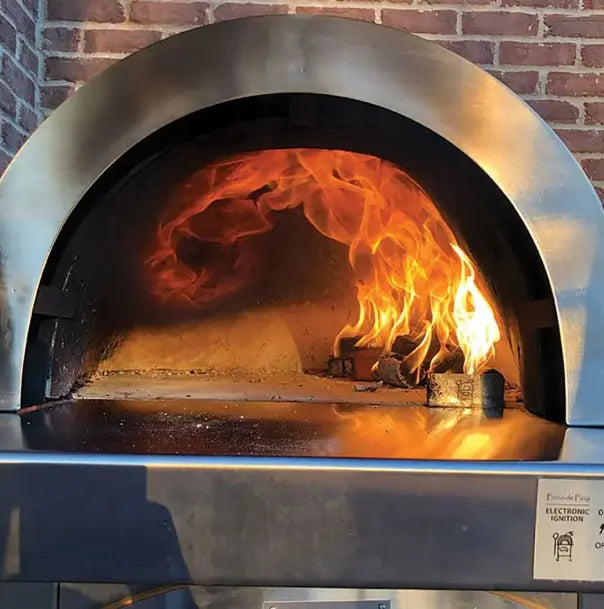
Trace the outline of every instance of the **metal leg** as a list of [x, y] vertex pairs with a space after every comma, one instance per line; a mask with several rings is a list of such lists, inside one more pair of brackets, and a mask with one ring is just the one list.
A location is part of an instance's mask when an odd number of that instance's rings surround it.
[[604, 609], [604, 594], [578, 594], [578, 609]]
[[3, 609], [58, 609], [58, 585], [51, 583], [28, 583], [4, 582], [0, 584], [0, 607]]

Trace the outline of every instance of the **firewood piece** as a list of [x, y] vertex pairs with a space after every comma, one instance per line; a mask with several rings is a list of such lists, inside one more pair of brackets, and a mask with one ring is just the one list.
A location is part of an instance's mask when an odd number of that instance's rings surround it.
[[406, 369], [403, 361], [398, 357], [393, 354], [382, 354], [378, 360], [376, 370], [376, 376], [385, 383], [396, 387], [409, 388], [415, 386], [415, 379]]
[[360, 337], [341, 337], [338, 344], [340, 356], [345, 357], [352, 357], [355, 350], [355, 344], [359, 341]]
[[481, 409], [491, 411], [502, 410], [504, 406], [504, 377], [497, 370], [490, 370], [482, 374], [430, 373], [427, 378], [427, 402], [430, 407], [444, 407]]
[[354, 367], [354, 379], [362, 381], [372, 381], [376, 379], [373, 369], [381, 354], [381, 350], [376, 348], [356, 348], [352, 356]]
[[[453, 346], [449, 346], [449, 352], [436, 366], [433, 372], [454, 372], [459, 373], [463, 372], [464, 356], [460, 349]], [[404, 358], [413, 352], [419, 345], [419, 340], [414, 340], [404, 334], [396, 338], [391, 349], [394, 354]], [[434, 335], [421, 367], [421, 378], [423, 379], [427, 373], [427, 367], [440, 350], [440, 344]]]
[[351, 357], [330, 357], [328, 361], [328, 375], [339, 378], [354, 378], [354, 365]]
[[391, 349], [392, 353], [403, 357], [408, 355], [418, 347], [420, 341], [411, 339], [409, 336], [403, 335], [399, 335], [395, 339]]
[[366, 384], [355, 384], [354, 391], [359, 392], [374, 392], [378, 390], [383, 385], [383, 381], [379, 381], [374, 383]]
[[463, 373], [464, 359], [463, 352], [459, 349], [452, 351], [439, 362], [432, 371], [436, 373]]

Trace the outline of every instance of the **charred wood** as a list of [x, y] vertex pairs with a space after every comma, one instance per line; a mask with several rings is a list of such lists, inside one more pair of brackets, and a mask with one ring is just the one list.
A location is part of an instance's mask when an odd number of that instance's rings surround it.
[[[394, 342], [391, 353], [383, 353], [380, 348], [370, 347], [356, 347], [359, 337], [346, 337], [341, 339], [338, 346], [339, 355], [330, 358], [328, 364], [328, 374], [335, 377], [346, 378], [353, 378], [360, 381], [372, 381], [379, 380], [389, 385], [404, 388], [410, 388], [423, 384], [428, 373], [427, 365], [439, 351], [439, 345], [436, 340], [431, 344], [423, 366], [419, 370], [411, 369], [411, 364], [408, 358], [419, 346], [419, 341], [407, 336], [398, 336]], [[463, 355], [459, 349], [452, 350], [438, 363], [432, 372], [461, 372], [463, 368]]]
[[354, 379], [362, 381], [371, 381], [376, 379], [376, 375], [374, 373], [374, 367], [381, 353], [381, 349], [371, 348], [360, 348], [353, 351]]
[[407, 388], [416, 386], [416, 376], [410, 373], [403, 360], [399, 356], [390, 353], [381, 355], [378, 359], [376, 369], [376, 377], [385, 383], [396, 387]]
[[328, 375], [339, 378], [354, 378], [354, 365], [352, 357], [338, 357], [332, 356], [328, 361]]

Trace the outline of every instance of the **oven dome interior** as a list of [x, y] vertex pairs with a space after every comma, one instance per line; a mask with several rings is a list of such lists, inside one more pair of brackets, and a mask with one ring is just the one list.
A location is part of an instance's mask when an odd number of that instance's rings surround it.
[[[402, 168], [429, 195], [455, 236], [475, 262], [496, 302], [504, 324], [505, 356], [502, 364], [508, 379], [521, 384], [526, 408], [551, 420], [562, 419], [563, 403], [560, 345], [556, 321], [538, 313], [552, 300], [549, 284], [538, 253], [514, 208], [496, 185], [472, 160], [427, 128], [384, 109], [347, 99], [311, 94], [284, 94], [235, 100], [199, 112], [170, 125], [139, 144], [105, 173], [72, 215], [57, 241], [44, 273], [43, 284], [61, 288], [74, 296], [77, 303], [75, 319], [34, 318], [30, 327], [23, 403], [32, 404], [62, 397], [100, 373], [106, 374], [129, 368], [160, 375], [173, 369], [206, 375], [257, 363], [257, 372], [274, 365], [280, 373], [291, 368], [316, 369], [324, 361], [344, 306], [355, 307], [345, 247], [318, 234], [296, 211], [284, 212], [263, 245], [265, 260], [253, 288], [201, 309], [167, 306], [150, 297], [146, 264], [168, 201], [178, 184], [215, 160], [252, 151], [299, 148], [349, 151], [377, 157]], [[222, 257], [223, 252], [209, 247], [190, 256]], [[44, 379], [33, 384], [27, 379]]]

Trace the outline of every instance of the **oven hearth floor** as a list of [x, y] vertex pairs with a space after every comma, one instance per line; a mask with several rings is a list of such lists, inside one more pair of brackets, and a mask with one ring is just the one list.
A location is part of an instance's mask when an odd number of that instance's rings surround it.
[[564, 436], [565, 427], [541, 419], [519, 408], [505, 410], [501, 418], [490, 418], [480, 411], [429, 408], [422, 406], [359, 405], [352, 404], [180, 399], [129, 400], [76, 399], [23, 410], [19, 416], [23, 449], [51, 452], [160, 455], [319, 457], [338, 458], [401, 459], [518, 460], [538, 461], [558, 459]]
[[[247, 372], [185, 371], [160, 370], [155, 371], [114, 371], [97, 374], [77, 390], [72, 397], [79, 399], [169, 399], [234, 400], [239, 401], [324, 403], [417, 406], [426, 402], [426, 387], [403, 389], [384, 385], [374, 392], [356, 390], [357, 386], [368, 386], [371, 382], [351, 380], [298, 372], [272, 374]], [[505, 394], [506, 405], [510, 408], [522, 408], [520, 391], [516, 388], [507, 388]]]

